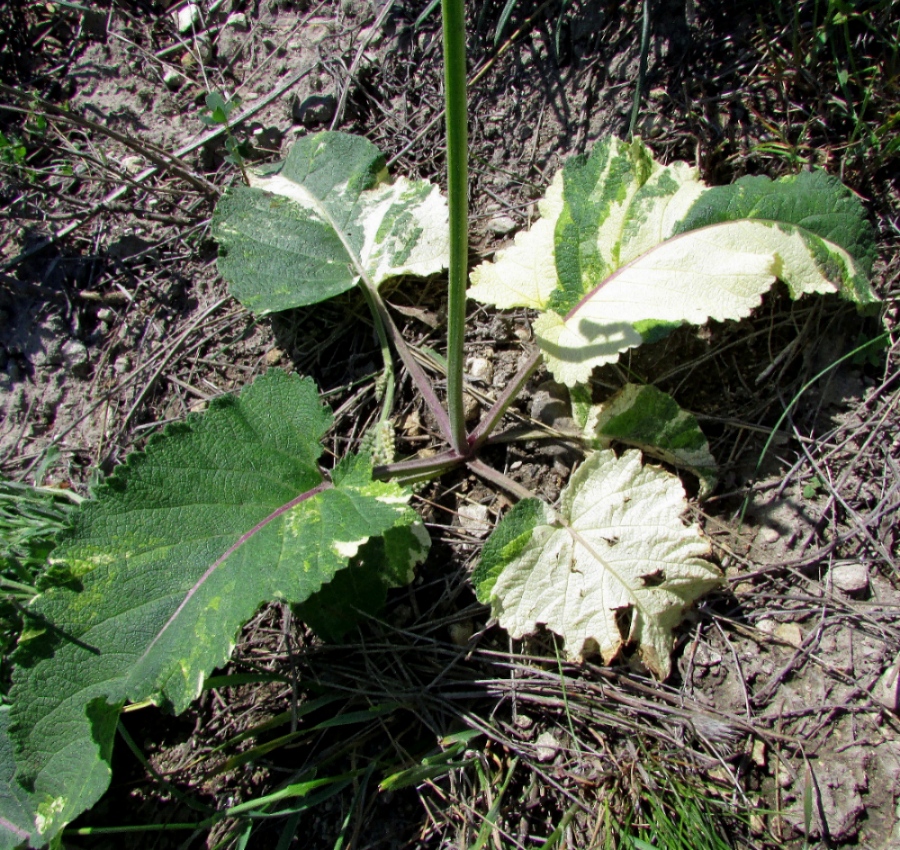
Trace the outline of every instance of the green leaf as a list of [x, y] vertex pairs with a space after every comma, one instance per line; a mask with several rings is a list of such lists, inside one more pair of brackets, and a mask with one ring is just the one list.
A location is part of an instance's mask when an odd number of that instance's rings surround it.
[[208, 675], [229, 658], [242, 625], [268, 600], [302, 603], [343, 569], [369, 539], [416, 520], [406, 503], [410, 494], [394, 484], [372, 481], [368, 458], [346, 457], [326, 480], [318, 467], [319, 441], [332, 422], [312, 381], [273, 370], [241, 394], [214, 402], [206, 414], [170, 428], [143, 452], [131, 456], [76, 518], [72, 531], [53, 553], [52, 564], [69, 578], [69, 586], [52, 588], [37, 598], [30, 612], [47, 626], [44, 632], [21, 645], [15, 656], [12, 739], [16, 742], [20, 780], [36, 794], [39, 832], [45, 841], [101, 796], [108, 783], [110, 755], [118, 714], [124, 703], [150, 699], [179, 713], [199, 694]]
[[390, 529], [382, 536], [371, 539], [361, 548], [359, 556], [347, 569], [340, 571], [330, 583], [324, 586], [305, 602], [295, 607], [295, 614], [323, 638], [338, 642], [365, 617], [377, 614], [384, 605], [389, 589], [406, 585], [414, 579], [414, 567], [423, 561], [429, 551], [430, 539], [423, 525], [417, 522]]
[[24, 844], [29, 840], [35, 829], [34, 809], [29, 794], [14, 780], [15, 768], [13, 746], [8, 734], [9, 718], [9, 707], [0, 707], [0, 850], [11, 850]]
[[528, 233], [519, 234], [513, 247], [473, 271], [469, 296], [502, 307], [526, 306], [542, 311], [534, 325], [536, 339], [554, 376], [569, 386], [587, 382], [593, 367], [616, 360], [621, 352], [664, 335], [679, 324], [744, 318], [776, 280], [785, 281], [793, 298], [812, 293], [836, 293], [863, 306], [877, 301], [868, 281], [874, 254], [874, 234], [859, 200], [835, 179], [821, 172], [806, 172], [772, 181], [764, 177], [745, 178], [732, 185], [707, 189], [694, 170], [683, 163], [661, 166], [638, 139], [630, 144], [611, 138], [597, 144], [589, 156], [572, 158], [555, 178], [539, 206], [542, 217]]
[[700, 496], [705, 499], [717, 484], [717, 467], [707, 440], [694, 416], [680, 408], [672, 397], [652, 386], [628, 383], [604, 403], [593, 409], [585, 429], [587, 435], [598, 447], [607, 448], [615, 442], [641, 449], [644, 453], [677, 467], [687, 470], [697, 477], [700, 483]]
[[636, 644], [643, 665], [661, 679], [669, 675], [673, 631], [691, 602], [722, 582], [719, 570], [707, 560], [709, 545], [697, 525], [686, 527], [681, 518], [687, 504], [678, 478], [660, 469], [641, 466], [640, 453], [631, 449], [620, 458], [608, 449], [592, 454], [572, 477], [562, 495], [558, 514], [536, 499], [523, 500], [501, 522], [486, 545], [474, 579], [480, 601], [489, 601], [500, 625], [518, 639], [544, 625], [564, 638], [568, 654], [576, 658], [597, 650], [608, 664], [629, 644]]
[[237, 299], [254, 312], [267, 313], [319, 302], [352, 288], [364, 274], [376, 287], [388, 278], [406, 274], [428, 276], [446, 267], [448, 251], [448, 212], [438, 188], [425, 181], [388, 180], [383, 155], [367, 139], [335, 132], [324, 132], [298, 139], [283, 164], [249, 173], [251, 187], [234, 187], [218, 202], [211, 229], [220, 246], [219, 268]]

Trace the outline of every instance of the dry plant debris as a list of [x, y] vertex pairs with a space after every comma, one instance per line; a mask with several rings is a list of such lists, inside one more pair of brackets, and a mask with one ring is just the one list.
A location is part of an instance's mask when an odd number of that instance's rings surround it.
[[[424, 488], [415, 500], [434, 536], [436, 550], [411, 589], [390, 597], [386, 611], [339, 645], [324, 643], [281, 606], [266, 607], [247, 627], [232, 663], [198, 706], [177, 720], [143, 709], [125, 714], [116, 783], [102, 803], [74, 826], [94, 832], [70, 839], [81, 846], [106, 847], [105, 826], [199, 822], [208, 810], [260, 799], [299, 771], [356, 775], [310, 810], [258, 826], [248, 846], [357, 847], [631, 847], [630, 835], [666, 847], [665, 823], [690, 822], [709, 847], [897, 846], [900, 790], [900, 538], [900, 353], [897, 348], [898, 245], [897, 26], [895, 4], [678, 3], [651, 3], [650, 51], [638, 130], [658, 158], [692, 160], [710, 185], [757, 172], [775, 177], [820, 164], [849, 183], [866, 202], [878, 231], [877, 289], [885, 304], [886, 345], [850, 352], [879, 335], [881, 326], [829, 301], [793, 303], [776, 291], [750, 319], [677, 334], [593, 372], [593, 397], [602, 401], [636, 377], [669, 393], [698, 417], [725, 475], [695, 516], [712, 538], [730, 587], [697, 608], [681, 636], [674, 675], [662, 686], [621, 667], [567, 663], [549, 635], [511, 643], [488, 620], [467, 581], [482, 540], [477, 520], [507, 511], [506, 497], [462, 476], [447, 489]], [[208, 220], [216, 197], [240, 175], [226, 162], [225, 134], [199, 121], [208, 91], [240, 95], [234, 133], [261, 162], [277, 158], [294, 138], [328, 127], [362, 133], [388, 153], [393, 171], [440, 181], [443, 161], [439, 20], [413, 0], [226, 3], [175, 4], [5, 4], [0, 13], [0, 255], [0, 469], [11, 480], [85, 493], [149, 435], [277, 364], [317, 378], [337, 416], [330, 438], [335, 455], [356, 443], [376, 413], [377, 343], [357, 297], [259, 322], [230, 300], [216, 273]], [[471, 4], [469, 30], [476, 260], [488, 258], [528, 221], [559, 164], [603, 135], [626, 131], [639, 63], [641, 3], [518, 3], [496, 40], [504, 3]], [[565, 439], [565, 392], [540, 377], [529, 388], [519, 427], [535, 431], [525, 450], [494, 447], [496, 465], [554, 501], [579, 458]], [[523, 313], [471, 308], [472, 394], [496, 392], [516, 369], [528, 333]], [[429, 286], [413, 291], [400, 286], [388, 296], [406, 318], [406, 338], [426, 352], [436, 338], [444, 306]], [[134, 832], [128, 846], [237, 846], [247, 822], [234, 818], [205, 831]], [[427, 448], [435, 428], [410, 397], [400, 449]]]

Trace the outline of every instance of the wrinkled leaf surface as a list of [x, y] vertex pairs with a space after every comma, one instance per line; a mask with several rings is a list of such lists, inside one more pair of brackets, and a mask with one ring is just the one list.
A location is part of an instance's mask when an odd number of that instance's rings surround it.
[[748, 177], [728, 186], [707, 188], [693, 169], [680, 162], [667, 167], [655, 162], [640, 139], [628, 144], [612, 137], [597, 144], [590, 155], [571, 159], [556, 176], [539, 208], [543, 217], [494, 262], [482, 264], [473, 271], [470, 297], [505, 308], [523, 306], [542, 311], [534, 326], [537, 341], [555, 378], [571, 386], [588, 381], [593, 367], [616, 360], [622, 351], [660, 338], [680, 324], [743, 318], [749, 314], [776, 280], [783, 280], [794, 298], [813, 293], [835, 293], [862, 305], [876, 300], [868, 281], [874, 254], [874, 236], [861, 204], [838, 180], [819, 171], [780, 178]]
[[629, 450], [620, 459], [610, 450], [598, 450], [575, 472], [563, 493], [558, 513], [536, 499], [521, 500], [504, 518], [486, 544], [474, 578], [479, 599], [490, 604], [500, 624], [516, 639], [545, 626], [563, 637], [568, 655], [577, 658], [596, 650], [608, 664], [628, 645], [634, 644], [644, 665], [661, 679], [670, 673], [673, 628], [679, 624], [688, 605], [721, 582], [720, 572], [707, 558], [711, 549], [697, 526], [686, 526], [681, 517], [687, 506], [678, 477], [651, 466], [642, 466], [639, 451]]
[[219, 269], [237, 300], [255, 312], [264, 314], [323, 301], [352, 288], [364, 273], [376, 287], [388, 278], [404, 274], [426, 276], [442, 270], [447, 264], [449, 231], [447, 206], [437, 187], [425, 181], [389, 180], [380, 151], [364, 138], [336, 132], [323, 132], [298, 139], [282, 164], [248, 172], [252, 185], [234, 187], [218, 202], [211, 229], [220, 246]]
[[598, 447], [607, 448], [614, 442], [641, 449], [644, 453], [677, 467], [689, 471], [699, 479], [701, 498], [708, 496], [716, 486], [718, 473], [716, 463], [710, 451], [709, 444], [694, 415], [682, 409], [671, 396], [653, 386], [628, 383], [605, 402], [592, 408], [585, 428], [586, 434]]
[[169, 429], [116, 471], [94, 501], [86, 504], [69, 535], [52, 554], [55, 569], [68, 583], [38, 596], [31, 613], [45, 623], [45, 631], [19, 647], [13, 691], [13, 735], [20, 780], [34, 788], [39, 831], [44, 841], [98, 799], [108, 785], [111, 748], [120, 709], [125, 703], [151, 699], [180, 713], [200, 693], [205, 677], [229, 658], [241, 627], [263, 603], [272, 600], [302, 603], [334, 577], [370, 538], [415, 521], [416, 515], [406, 504], [409, 494], [394, 484], [372, 481], [369, 459], [349, 456], [325, 480], [317, 464], [322, 436], [332, 422], [312, 381], [273, 370], [240, 395], [215, 401], [207, 413]]

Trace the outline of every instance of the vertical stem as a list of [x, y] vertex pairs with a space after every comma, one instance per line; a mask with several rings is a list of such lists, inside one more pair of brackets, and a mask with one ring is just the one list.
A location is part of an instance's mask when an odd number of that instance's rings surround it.
[[649, 45], [650, 11], [650, 0], [643, 0], [642, 7], [642, 22], [639, 69], [635, 89], [628, 131], [628, 141], [633, 140], [640, 108], [646, 73]]
[[449, 216], [450, 220], [450, 248], [448, 286], [448, 370], [447, 383], [448, 405], [453, 449], [464, 453], [467, 448], [463, 407], [463, 389], [466, 291], [468, 255], [467, 93], [466, 86], [465, 14], [464, 0], [442, 0], [445, 77], [445, 114], [447, 145]]

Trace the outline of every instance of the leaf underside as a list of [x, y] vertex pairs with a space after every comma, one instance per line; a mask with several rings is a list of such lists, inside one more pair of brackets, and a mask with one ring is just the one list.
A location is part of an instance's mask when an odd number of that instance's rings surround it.
[[364, 273], [375, 287], [387, 279], [405, 274], [428, 276], [446, 267], [448, 251], [448, 210], [438, 188], [426, 181], [388, 180], [382, 153], [364, 138], [336, 132], [323, 132], [298, 139], [283, 163], [248, 172], [251, 185], [231, 188], [216, 206], [211, 230], [220, 245], [219, 269], [234, 296], [252, 311], [263, 314], [316, 303], [351, 289]]
[[718, 568], [708, 561], [709, 545], [697, 526], [686, 526], [681, 518], [687, 504], [678, 478], [662, 470], [641, 464], [640, 452], [630, 449], [620, 459], [610, 450], [598, 450], [575, 473], [563, 493], [558, 514], [536, 499], [521, 500], [503, 519], [485, 545], [474, 579], [479, 599], [490, 604], [501, 625], [515, 638], [520, 638], [543, 625], [564, 638], [567, 654], [576, 658], [597, 651], [608, 664], [630, 645], [634, 645], [643, 664], [662, 680], [671, 670], [672, 633], [690, 604], [722, 581]]
[[417, 520], [406, 504], [409, 494], [394, 484], [372, 481], [369, 459], [346, 457], [326, 482], [319, 469], [320, 439], [332, 422], [312, 381], [274, 371], [258, 379], [239, 396], [216, 400], [207, 413], [169, 429], [142, 453], [133, 454], [78, 516], [71, 532], [53, 554], [55, 569], [68, 577], [67, 586], [53, 588], [38, 597], [30, 613], [45, 624], [45, 631], [17, 649], [11, 733], [21, 782], [32, 790], [40, 841], [46, 841], [99, 798], [109, 783], [109, 761], [118, 714], [124, 703], [150, 699], [179, 713], [198, 695], [207, 676], [230, 657], [241, 625], [266, 601], [304, 602], [335, 576], [369, 539]]
[[836, 293], [863, 306], [877, 300], [868, 282], [874, 255], [874, 235], [861, 204], [838, 180], [819, 171], [781, 178], [748, 177], [728, 186], [707, 188], [687, 164], [659, 165], [639, 139], [630, 144], [611, 138], [597, 144], [589, 156], [572, 158], [556, 176], [539, 206], [542, 218], [509, 249], [472, 271], [470, 297], [504, 308], [522, 306], [541, 311], [534, 327], [538, 343], [555, 378], [571, 386], [587, 381], [594, 367], [616, 360], [622, 351], [661, 337], [679, 324], [743, 318], [750, 313], [777, 279], [785, 282], [793, 298], [812, 293]]

